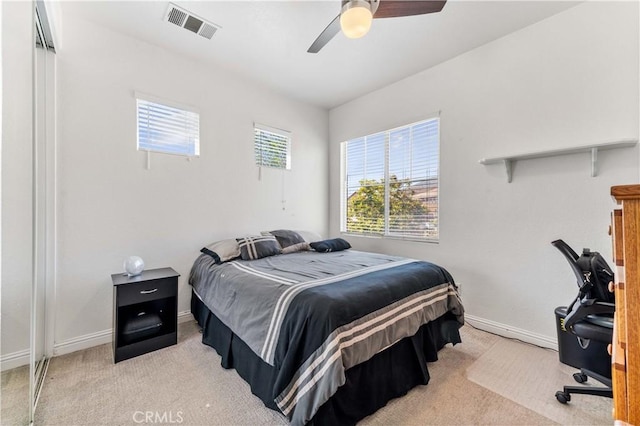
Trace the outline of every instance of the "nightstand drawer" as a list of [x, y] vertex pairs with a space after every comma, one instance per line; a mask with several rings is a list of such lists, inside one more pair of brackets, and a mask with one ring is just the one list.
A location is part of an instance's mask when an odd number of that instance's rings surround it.
[[122, 306], [150, 301], [169, 297], [173, 297], [177, 295], [177, 278], [163, 279], [120, 285], [117, 291], [118, 297], [117, 305]]

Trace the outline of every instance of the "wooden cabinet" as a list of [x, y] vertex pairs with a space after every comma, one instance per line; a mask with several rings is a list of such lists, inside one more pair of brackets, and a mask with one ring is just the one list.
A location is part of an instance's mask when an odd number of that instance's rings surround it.
[[112, 274], [114, 289], [113, 339], [114, 363], [155, 350], [169, 346], [177, 343], [177, 291], [179, 274], [171, 268], [163, 268], [144, 271], [138, 276], [130, 277], [125, 274]]
[[617, 268], [615, 290], [616, 303], [612, 355], [612, 375], [614, 402], [614, 420], [640, 426], [640, 257], [640, 185], [624, 185], [611, 187], [611, 195], [622, 208], [613, 212], [612, 219], [612, 231], [614, 259]]

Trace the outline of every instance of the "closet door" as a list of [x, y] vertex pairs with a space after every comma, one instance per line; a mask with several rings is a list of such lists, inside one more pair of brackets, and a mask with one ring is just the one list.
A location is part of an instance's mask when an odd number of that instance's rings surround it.
[[47, 355], [53, 345], [45, 338], [53, 334], [47, 329], [53, 321], [47, 321], [47, 291], [51, 292], [53, 272], [53, 206], [54, 157], [53, 152], [53, 82], [54, 62], [53, 47], [43, 2], [39, 0], [35, 2], [0, 2], [0, 35], [2, 59], [2, 146], [0, 171], [1, 193], [1, 309], [2, 315], [0, 365], [2, 372], [0, 418], [2, 424], [27, 425], [33, 422], [35, 405], [46, 369]]
[[35, 35], [33, 62], [33, 91], [32, 190], [32, 282], [31, 355], [31, 374], [32, 420], [39, 392], [42, 386], [52, 345], [47, 339], [53, 333], [47, 326], [48, 312], [51, 302], [48, 297], [48, 289], [53, 287], [54, 270], [53, 265], [55, 245], [53, 239], [55, 205], [53, 201], [54, 191], [53, 183], [55, 179], [54, 146], [54, 99], [55, 53], [48, 15], [43, 1], [39, 0], [33, 2]]
[[2, 60], [2, 133], [1, 196], [2, 200], [1, 223], [2, 254], [1, 277], [2, 326], [1, 330], [2, 404], [1, 408], [2, 424], [21, 425], [29, 424], [33, 407], [31, 337], [33, 273], [33, 140], [32, 136], [33, 122], [33, 93], [34, 17], [33, 4], [29, 2], [4, 2], [0, 3], [1, 12]]

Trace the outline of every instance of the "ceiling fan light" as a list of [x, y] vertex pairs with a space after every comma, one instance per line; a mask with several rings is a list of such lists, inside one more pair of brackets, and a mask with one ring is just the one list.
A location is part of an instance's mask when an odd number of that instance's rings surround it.
[[340, 23], [342, 31], [348, 38], [359, 38], [367, 34], [371, 26], [373, 17], [369, 1], [353, 0], [344, 4], [340, 18]]

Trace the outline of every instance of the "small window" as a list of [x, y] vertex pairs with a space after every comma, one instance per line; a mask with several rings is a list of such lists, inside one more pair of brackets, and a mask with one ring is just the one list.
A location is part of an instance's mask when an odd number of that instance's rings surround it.
[[257, 165], [288, 170], [291, 170], [291, 133], [287, 131], [273, 128], [258, 124], [254, 124], [254, 144], [255, 160]]
[[432, 118], [424, 121], [347, 141], [342, 143], [343, 190], [341, 232], [423, 240], [439, 240], [439, 118]]
[[136, 95], [137, 99], [137, 146], [138, 150], [190, 156], [199, 156], [199, 113], [193, 110], [141, 98]]

